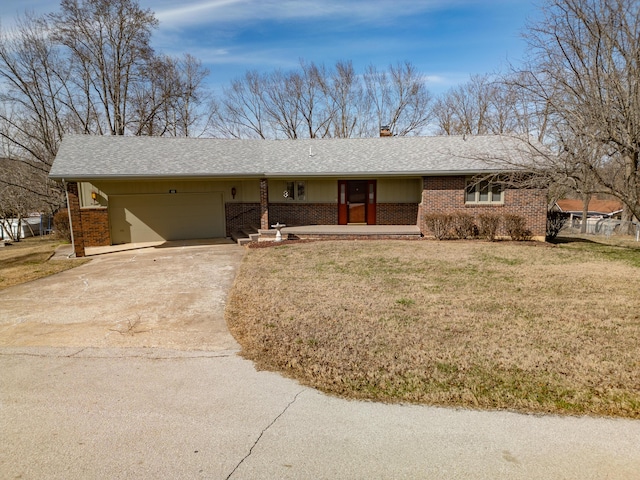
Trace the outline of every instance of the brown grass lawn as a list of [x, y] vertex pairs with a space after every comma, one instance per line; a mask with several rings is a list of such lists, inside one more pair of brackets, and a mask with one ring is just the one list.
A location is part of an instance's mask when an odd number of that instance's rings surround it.
[[77, 266], [89, 260], [83, 259], [75, 259], [50, 261], [50, 258], [61, 241], [44, 237], [31, 237], [0, 248], [0, 290], [16, 285], [54, 274]]
[[309, 243], [248, 250], [226, 308], [228, 324], [243, 348], [243, 354], [262, 368], [278, 371], [324, 391], [351, 398], [518, 411], [606, 415], [640, 418], [640, 249], [576, 241], [555, 245], [532, 243], [461, 241], [347, 241]]

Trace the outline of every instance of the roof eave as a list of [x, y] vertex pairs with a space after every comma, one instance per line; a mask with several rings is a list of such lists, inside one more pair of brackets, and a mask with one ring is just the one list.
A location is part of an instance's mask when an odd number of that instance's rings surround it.
[[319, 172], [275, 172], [223, 173], [179, 174], [138, 175], [88, 174], [71, 174], [53, 173], [48, 176], [53, 180], [66, 181], [94, 181], [99, 180], [103, 181], [124, 180], [130, 181], [169, 180], [182, 179], [186, 180], [207, 179], [230, 179], [243, 178], [247, 179], [264, 178], [281, 178], [285, 177], [292, 178], [298, 177], [311, 178], [350, 177], [407, 177], [468, 175], [487, 174], [506, 172], [506, 169], [463, 169], [465, 170], [397, 171], [341, 171]]
[[257, 173], [244, 173], [214, 174], [210, 173], [204, 174], [184, 174], [170, 175], [166, 174], [152, 175], [136, 175], [138, 174], [128, 175], [99, 174], [93, 175], [85, 174], [81, 175], [75, 174], [66, 174], [55, 173], [48, 176], [52, 179], [62, 181], [81, 181], [102, 180], [100, 181], [115, 180], [140, 181], [145, 180], [174, 180], [178, 179], [191, 180], [238, 178], [262, 178], [265, 174]]
[[297, 177], [314, 177], [318, 178], [327, 177], [411, 177], [434, 176], [446, 176], [465, 175], [488, 174], [501, 173], [509, 170], [504, 169], [467, 169], [463, 170], [436, 170], [426, 171], [422, 170], [412, 171], [357, 171], [343, 172], [339, 171], [325, 172], [267, 172], [263, 175], [268, 178]]

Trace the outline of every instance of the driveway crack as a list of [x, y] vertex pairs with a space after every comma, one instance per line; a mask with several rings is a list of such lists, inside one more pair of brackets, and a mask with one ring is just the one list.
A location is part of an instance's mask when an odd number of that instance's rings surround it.
[[75, 357], [77, 355], [81, 353], [87, 349], [89, 347], [84, 347], [79, 350], [69, 355], [66, 355], [67, 358]]
[[225, 480], [229, 480], [234, 474], [237, 469], [242, 465], [245, 460], [251, 456], [254, 449], [260, 441], [263, 435], [277, 422], [279, 418], [283, 416], [286, 412], [296, 401], [299, 395], [303, 393], [306, 390], [300, 390], [294, 397], [276, 417], [262, 430], [257, 438], [249, 450], [249, 451], [238, 463], [226, 478]]

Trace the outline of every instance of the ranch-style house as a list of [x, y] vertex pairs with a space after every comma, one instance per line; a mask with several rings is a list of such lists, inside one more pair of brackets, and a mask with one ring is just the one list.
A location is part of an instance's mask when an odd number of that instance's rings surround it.
[[242, 226], [253, 225], [266, 235], [276, 222], [290, 226], [352, 225], [371, 226], [414, 226], [418, 234], [429, 235], [424, 219], [425, 214], [465, 212], [475, 216], [485, 212], [521, 215], [534, 238], [544, 240], [547, 206], [545, 190], [508, 187], [500, 182], [478, 179], [518, 168], [517, 164], [531, 160], [524, 140], [503, 136], [385, 137], [354, 139], [258, 140], [195, 138], [70, 135], [63, 139], [49, 176], [64, 183], [67, 193], [76, 256], [84, 256], [86, 247], [157, 241], [227, 237]]

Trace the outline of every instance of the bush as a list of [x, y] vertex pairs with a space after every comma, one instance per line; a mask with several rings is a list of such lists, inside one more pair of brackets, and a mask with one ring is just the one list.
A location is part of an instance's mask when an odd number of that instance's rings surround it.
[[452, 223], [453, 225], [453, 233], [455, 238], [462, 239], [472, 238], [477, 236], [477, 228], [474, 222], [474, 219], [472, 215], [465, 213], [460, 212], [453, 215]]
[[480, 214], [478, 217], [479, 223], [478, 227], [480, 236], [490, 241], [495, 241], [498, 228], [499, 228], [501, 220], [501, 216], [494, 214]]
[[71, 242], [71, 232], [70, 230], [68, 213], [67, 209], [61, 209], [54, 215], [53, 220], [53, 226], [55, 233], [59, 239]]
[[532, 235], [530, 230], [526, 229], [526, 222], [525, 218], [519, 215], [511, 214], [505, 214], [503, 218], [505, 230], [512, 240], [517, 241], [526, 241], [530, 240]]
[[547, 213], [546, 239], [549, 240], [556, 238], [559, 233], [562, 229], [566, 223], [568, 219], [567, 215], [561, 212], [555, 211], [551, 211]]
[[447, 238], [450, 234], [451, 228], [452, 228], [453, 218], [451, 215], [445, 214], [426, 214], [424, 218], [427, 228], [433, 233], [434, 237], [438, 240], [442, 240]]

